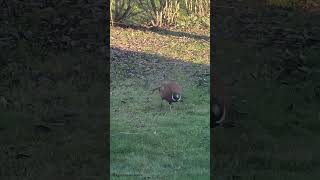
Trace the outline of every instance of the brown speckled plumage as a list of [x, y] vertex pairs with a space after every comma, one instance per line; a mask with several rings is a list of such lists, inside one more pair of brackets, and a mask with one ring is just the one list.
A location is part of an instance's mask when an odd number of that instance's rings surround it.
[[162, 100], [166, 100], [170, 105], [173, 101], [174, 102], [180, 101], [181, 97], [182, 89], [177, 83], [176, 81], [170, 80], [164, 80], [160, 82], [160, 87], [158, 87], [152, 90], [154, 91], [158, 89], [159, 91], [160, 96]]

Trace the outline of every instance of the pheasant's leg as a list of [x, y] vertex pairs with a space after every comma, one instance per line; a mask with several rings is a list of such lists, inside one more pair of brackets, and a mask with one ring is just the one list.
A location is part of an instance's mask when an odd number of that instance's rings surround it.
[[161, 101], [160, 110], [162, 110], [163, 104], [163, 98]]

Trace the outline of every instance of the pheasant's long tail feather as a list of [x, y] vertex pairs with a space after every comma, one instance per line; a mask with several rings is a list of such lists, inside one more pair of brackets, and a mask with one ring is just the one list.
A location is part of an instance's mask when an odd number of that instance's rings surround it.
[[151, 90], [152, 92], [153, 94], [155, 90], [159, 90], [160, 88], [161, 87], [156, 87], [158, 88], [155, 88]]

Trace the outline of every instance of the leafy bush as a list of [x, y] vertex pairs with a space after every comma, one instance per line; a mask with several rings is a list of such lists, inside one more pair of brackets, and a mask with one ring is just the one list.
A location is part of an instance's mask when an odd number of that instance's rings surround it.
[[186, 29], [190, 28], [191, 27], [197, 28], [197, 29], [201, 28], [205, 29], [210, 27], [210, 16], [198, 16], [191, 14], [193, 15], [188, 16], [184, 16], [180, 18], [177, 24], [177, 28]]
[[160, 26], [158, 27], [164, 26], [168, 26], [175, 25], [179, 16], [180, 16], [180, 4], [179, 0], [139, 0], [140, 4], [139, 4], [142, 9], [144, 10], [145, 14], [148, 18], [153, 26]]
[[110, 13], [111, 21], [112, 25], [114, 22], [123, 22], [133, 16], [139, 13], [140, 12], [137, 12], [136, 0], [111, 0], [110, 3]]
[[184, 0], [185, 2], [185, 9], [186, 9], [188, 14], [190, 15], [192, 14], [198, 16], [205, 16], [209, 15], [210, 11], [210, 0]]
[[110, 4], [111, 12], [111, 24], [116, 23], [148, 23], [153, 26], [160, 27], [168, 27], [172, 26], [184, 28], [189, 28], [193, 26], [204, 28], [208, 28], [210, 25], [210, 0], [117, 0], [111, 0]]

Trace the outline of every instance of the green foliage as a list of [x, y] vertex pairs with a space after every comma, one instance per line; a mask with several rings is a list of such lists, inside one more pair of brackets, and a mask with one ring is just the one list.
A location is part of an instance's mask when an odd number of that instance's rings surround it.
[[153, 26], [160, 26], [158, 27], [175, 25], [178, 17], [180, 16], [180, 4], [179, 0], [146, 0], [148, 1], [139, 0], [140, 6], [144, 11], [144, 15], [146, 15]]
[[115, 23], [119, 23], [130, 24], [130, 22], [134, 22], [140, 24], [148, 23], [153, 26], [162, 27], [176, 27], [189, 28], [194, 25], [198, 27], [208, 28], [210, 24], [209, 20], [210, 8], [210, 2], [207, 0], [195, 0], [191, 1], [173, 0], [121, 0], [117, 1], [113, 0], [111, 2], [111, 24]]
[[185, 29], [189, 29], [191, 27], [195, 28], [208, 29], [210, 26], [210, 17], [208, 16], [198, 16], [191, 14], [193, 15], [188, 16], [184, 16], [180, 18], [177, 24], [177, 28]]
[[186, 9], [189, 15], [194, 14], [192, 15], [201, 16], [208, 16], [210, 13], [210, 0], [184, 0], [185, 9]]
[[136, 15], [136, 14], [140, 12], [137, 11], [137, 0], [111, 0], [110, 3], [110, 8], [111, 24], [113, 24], [115, 22], [124, 22]]

